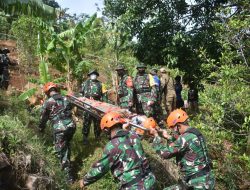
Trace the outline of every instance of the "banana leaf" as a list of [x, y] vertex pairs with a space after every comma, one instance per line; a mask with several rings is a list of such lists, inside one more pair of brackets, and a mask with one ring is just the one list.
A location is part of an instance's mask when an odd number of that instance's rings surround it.
[[31, 97], [33, 95], [34, 95], [37, 90], [36, 88], [32, 88], [22, 93], [18, 98], [19, 100], [24, 101]]
[[48, 70], [48, 64], [43, 60], [42, 60], [39, 65], [40, 81], [40, 82], [44, 84], [45, 83], [49, 82], [50, 80], [50, 76]]

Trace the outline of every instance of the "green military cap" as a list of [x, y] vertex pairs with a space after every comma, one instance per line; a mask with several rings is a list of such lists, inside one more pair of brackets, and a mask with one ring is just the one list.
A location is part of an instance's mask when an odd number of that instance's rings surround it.
[[147, 67], [144, 63], [140, 62], [142, 63], [138, 63], [136, 67], [137, 69], [140, 68], [146, 68]]
[[99, 76], [99, 74], [96, 69], [92, 70], [88, 73], [88, 77], [89, 76], [92, 74], [97, 74], [95, 75]]
[[125, 70], [125, 69], [124, 65], [120, 65], [122, 64], [118, 65], [116, 69], [114, 70]]

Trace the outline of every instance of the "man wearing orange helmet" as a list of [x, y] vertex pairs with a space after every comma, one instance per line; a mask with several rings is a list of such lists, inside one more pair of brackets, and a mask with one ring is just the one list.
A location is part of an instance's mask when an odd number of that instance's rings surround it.
[[176, 161], [183, 175], [182, 182], [181, 184], [172, 186], [165, 189], [169, 190], [190, 189], [214, 189], [214, 177], [213, 173], [211, 169], [211, 161], [208, 156], [208, 153], [205, 140], [202, 134], [195, 128], [190, 127], [188, 123], [188, 116], [185, 111], [180, 109], [176, 109], [168, 115], [167, 121], [168, 127], [175, 132], [179, 134], [178, 138], [175, 139], [165, 131], [161, 134], [168, 140], [168, 144], [165, 146], [161, 144], [161, 139], [155, 129], [151, 129], [149, 132], [155, 136], [153, 143], [153, 147], [157, 153], [165, 159], [176, 157]]
[[57, 85], [51, 82], [49, 82], [44, 85], [43, 91], [49, 98], [44, 102], [41, 113], [41, 118], [39, 126], [38, 126], [41, 132], [45, 129], [47, 121], [49, 120], [53, 128], [55, 148], [57, 155], [60, 160], [61, 166], [65, 172], [67, 177], [67, 182], [72, 183], [73, 179], [71, 172], [70, 161], [70, 142], [75, 132], [76, 127], [73, 121], [71, 111], [71, 106], [66, 98], [59, 93]]
[[122, 118], [120, 114], [115, 112], [109, 112], [102, 118], [101, 123], [101, 129], [108, 133], [110, 135], [111, 139], [106, 145], [101, 159], [95, 163], [87, 174], [83, 178], [80, 182], [81, 188], [95, 182], [103, 176], [110, 170], [115, 179], [117, 179], [120, 183], [120, 189], [125, 190], [152, 190], [155, 182], [155, 178], [152, 172], [151, 172], [149, 164], [144, 152], [141, 142], [138, 136], [134, 133], [129, 132], [122, 129], [122, 125], [126, 122], [124, 118]]

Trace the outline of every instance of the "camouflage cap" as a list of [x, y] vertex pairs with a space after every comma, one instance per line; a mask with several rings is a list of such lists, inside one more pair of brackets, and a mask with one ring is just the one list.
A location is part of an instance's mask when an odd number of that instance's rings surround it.
[[136, 67], [137, 69], [140, 68], [147, 68], [147, 67], [144, 63], [140, 62], [142, 63], [138, 63]]
[[124, 66], [125, 65], [120, 65], [122, 64], [118, 65], [116, 69], [115, 68], [116, 72], [118, 70], [126, 70]]
[[89, 76], [92, 74], [97, 74], [95, 75], [99, 76], [99, 74], [96, 69], [92, 70], [88, 73], [88, 77]]
[[157, 68], [153, 68], [150, 70], [150, 74], [156, 75], [158, 71], [158, 69]]

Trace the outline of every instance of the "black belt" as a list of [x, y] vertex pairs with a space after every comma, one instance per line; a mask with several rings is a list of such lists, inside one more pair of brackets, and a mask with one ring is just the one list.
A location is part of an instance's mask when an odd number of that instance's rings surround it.
[[187, 182], [192, 179], [194, 179], [205, 175], [210, 172], [210, 166], [208, 165], [206, 166], [196, 173], [190, 176], [188, 176], [184, 177], [184, 181]]
[[146, 172], [142, 174], [140, 174], [135, 178], [127, 183], [123, 184], [122, 184], [120, 189], [121, 189], [129, 187], [134, 184], [137, 183], [147, 176], [149, 173], [150, 172]]

